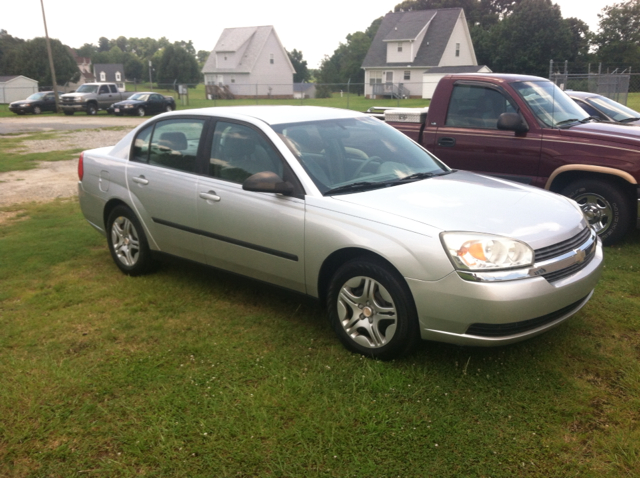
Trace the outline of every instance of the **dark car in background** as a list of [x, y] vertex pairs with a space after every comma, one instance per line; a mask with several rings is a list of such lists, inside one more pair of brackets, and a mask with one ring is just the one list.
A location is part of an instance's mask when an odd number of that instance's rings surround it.
[[172, 111], [176, 109], [175, 99], [170, 96], [164, 96], [160, 94], [151, 92], [140, 92], [134, 94], [126, 100], [113, 104], [112, 109], [116, 115], [122, 115], [126, 114], [131, 115], [144, 116], [148, 114], [153, 114]]
[[35, 93], [25, 99], [10, 103], [9, 110], [20, 115], [27, 113], [39, 114], [45, 111], [50, 111], [55, 112], [56, 108], [54, 92], [52, 91], [45, 91], [41, 92]]
[[566, 91], [567, 95], [572, 98], [575, 102], [591, 116], [605, 122], [629, 124], [636, 126], [640, 126], [640, 113], [628, 107], [609, 98], [595, 93], [575, 91]]

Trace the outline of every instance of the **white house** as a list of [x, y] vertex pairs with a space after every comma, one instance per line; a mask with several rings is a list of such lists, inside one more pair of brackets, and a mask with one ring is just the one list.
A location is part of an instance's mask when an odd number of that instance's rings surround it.
[[482, 71], [487, 68], [478, 65], [463, 8], [447, 8], [443, 9], [388, 13], [383, 19], [361, 67], [365, 70], [365, 96], [370, 97], [382, 96], [430, 98], [435, 84], [445, 73], [463, 71]]
[[256, 26], [224, 29], [215, 47], [209, 56], [202, 70], [208, 95], [221, 93], [231, 97], [260, 97], [293, 98], [293, 77], [295, 70], [286, 52], [279, 39], [273, 26]]
[[11, 76], [0, 76], [0, 104], [6, 103], [10, 103], [14, 101], [18, 101], [26, 98], [32, 94], [38, 92], [38, 83], [37, 81], [21, 75], [13, 75]]

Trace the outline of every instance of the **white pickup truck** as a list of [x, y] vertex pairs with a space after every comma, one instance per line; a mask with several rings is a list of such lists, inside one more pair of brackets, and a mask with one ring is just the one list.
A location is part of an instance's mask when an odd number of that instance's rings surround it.
[[107, 110], [115, 103], [126, 99], [134, 93], [132, 92], [120, 92], [115, 83], [86, 83], [82, 85], [73, 93], [62, 95], [60, 106], [65, 115], [72, 115], [78, 111], [84, 111], [89, 115], [95, 115], [100, 110]]

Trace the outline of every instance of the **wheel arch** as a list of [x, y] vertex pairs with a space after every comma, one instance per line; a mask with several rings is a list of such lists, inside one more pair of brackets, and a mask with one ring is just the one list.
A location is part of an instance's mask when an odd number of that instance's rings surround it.
[[618, 169], [606, 167], [589, 165], [573, 164], [575, 165], [567, 165], [557, 168], [550, 176], [545, 185], [545, 189], [558, 193], [573, 181], [581, 179], [603, 180], [614, 182], [632, 193], [634, 188], [638, 183], [636, 179], [630, 174], [624, 171]]
[[111, 213], [116, 207], [120, 206], [124, 206], [130, 209], [135, 213], [134, 209], [128, 204], [124, 201], [118, 198], [111, 198], [105, 205], [103, 212], [103, 222], [106, 232], [107, 221]]
[[407, 284], [403, 276], [393, 264], [383, 257], [376, 253], [366, 249], [355, 247], [348, 247], [336, 251], [331, 254], [323, 261], [318, 277], [318, 297], [321, 304], [325, 305], [330, 282], [336, 271], [345, 263], [356, 258], [360, 258], [382, 263], [388, 267], [394, 272]]

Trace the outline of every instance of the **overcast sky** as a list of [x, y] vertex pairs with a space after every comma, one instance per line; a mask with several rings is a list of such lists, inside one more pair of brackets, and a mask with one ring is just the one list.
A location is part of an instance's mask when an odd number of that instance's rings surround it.
[[[159, 38], [165, 36], [172, 42], [192, 40], [196, 50], [212, 50], [223, 29], [233, 27], [273, 25], [284, 47], [301, 51], [310, 68], [317, 68], [324, 55], [331, 55], [349, 33], [365, 30], [375, 18], [382, 16], [393, 9], [402, 0], [323, 0], [311, 2], [296, 0], [266, 0], [208, 1], [195, 0], [159, 2], [155, 0], [111, 0], [103, 2], [85, 2], [81, 0], [44, 0], [49, 36], [75, 49], [86, 43], [98, 44], [98, 39], [103, 36], [112, 39], [122, 36]], [[12, 36], [26, 40], [45, 35], [40, 0], [3, 0], [0, 15], [0, 29], [5, 29]], [[563, 18], [576, 17], [586, 22], [593, 31], [597, 30], [598, 20], [597, 15], [606, 6], [615, 4], [617, 0], [555, 0], [561, 6]]]

